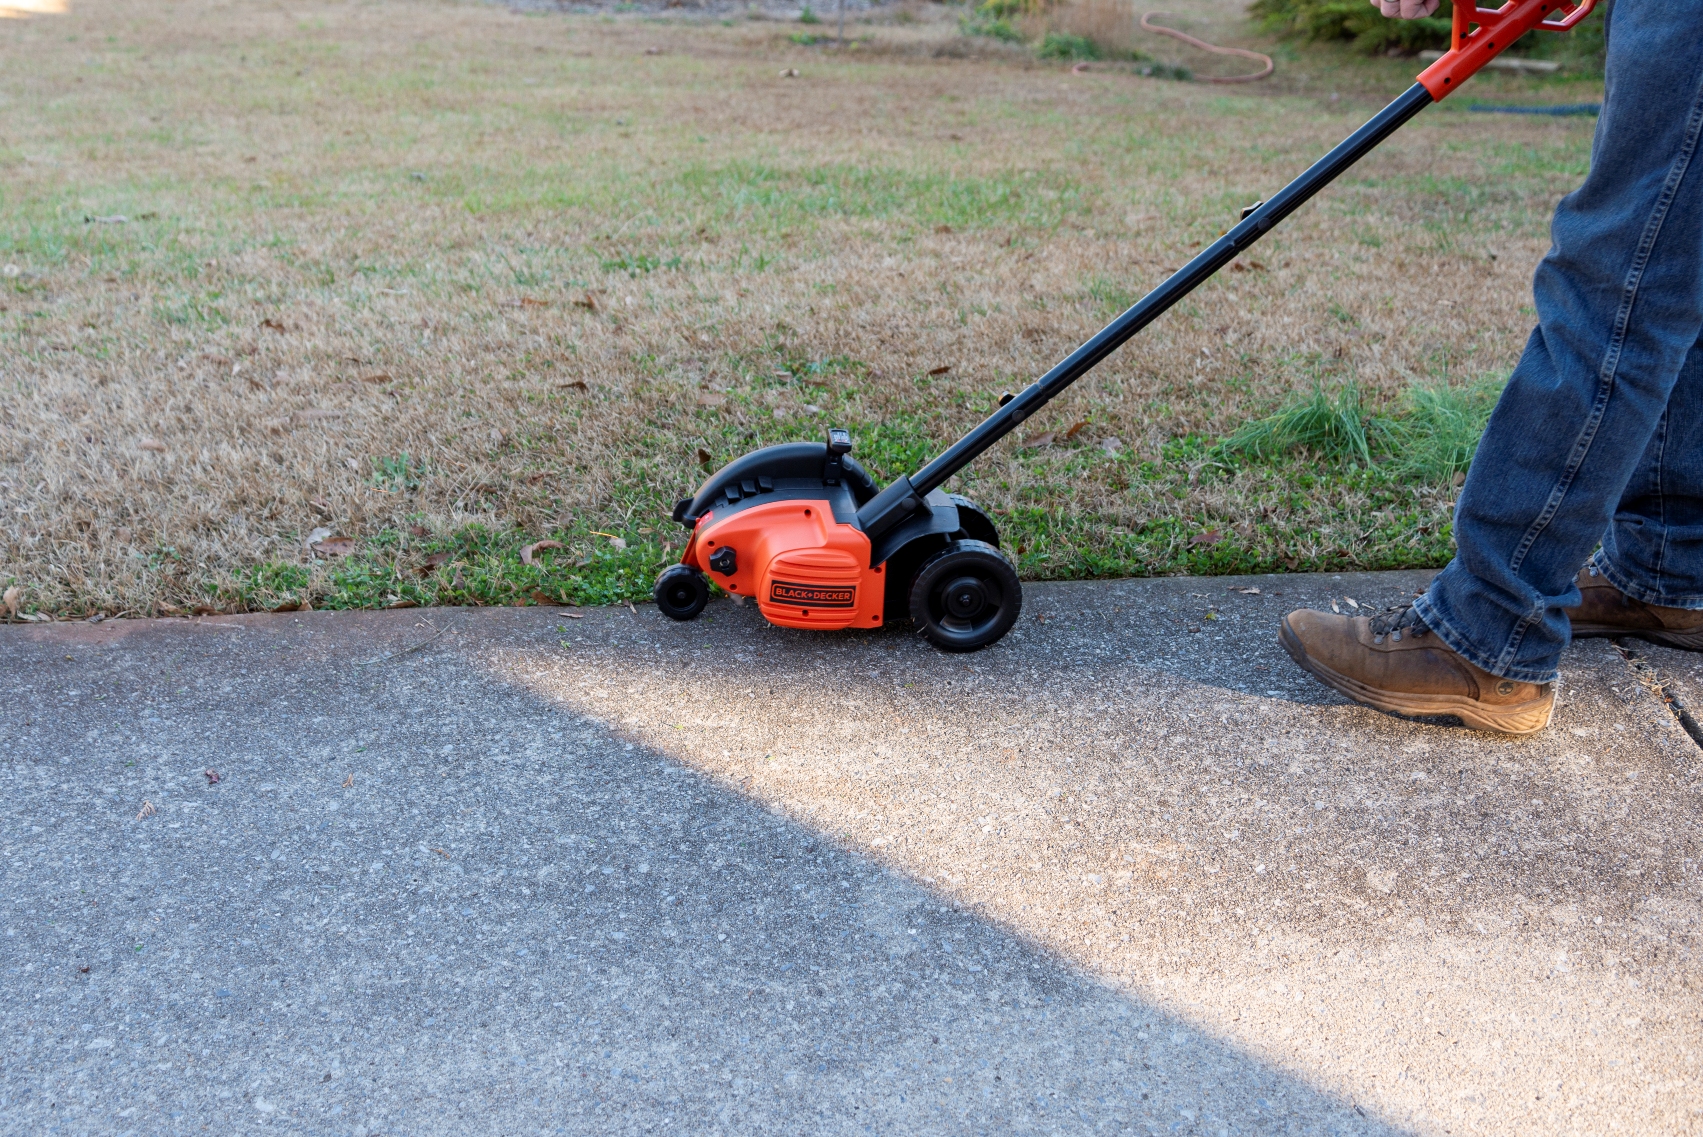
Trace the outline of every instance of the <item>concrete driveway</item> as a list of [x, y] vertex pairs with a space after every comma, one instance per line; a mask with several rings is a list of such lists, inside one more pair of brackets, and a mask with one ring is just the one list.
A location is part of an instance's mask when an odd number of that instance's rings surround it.
[[1031, 586], [1019, 629], [986, 653], [949, 657], [901, 631], [816, 636], [768, 628], [751, 609], [720, 601], [697, 624], [673, 625], [648, 607], [323, 613], [0, 628], [3, 897], [0, 912], [0, 1131], [8, 1133], [1086, 1133], [1685, 1133], [1703, 1128], [1703, 998], [1699, 994], [1700, 752], [1653, 690], [1703, 698], [1703, 671], [1688, 657], [1635, 644], [1641, 672], [1602, 640], [1573, 647], [1555, 725], [1523, 742], [1393, 719], [1346, 704], [1291, 666], [1274, 641], [1279, 613], [1298, 604], [1385, 604], [1420, 585], [1423, 573]]

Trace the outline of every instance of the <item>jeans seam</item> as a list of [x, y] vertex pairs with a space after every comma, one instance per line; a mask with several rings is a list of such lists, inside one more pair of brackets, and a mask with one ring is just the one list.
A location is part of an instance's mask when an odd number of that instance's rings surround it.
[[1664, 409], [1656, 430], [1656, 455], [1654, 464], [1655, 486], [1655, 503], [1658, 523], [1660, 527], [1660, 538], [1654, 559], [1654, 576], [1657, 590], [1662, 591], [1662, 580], [1669, 534], [1666, 518], [1663, 468], [1669, 412]]
[[[1692, 108], [1680, 151], [1651, 213], [1624, 285], [1622, 300], [1615, 317], [1612, 334], [1599, 369], [1599, 387], [1592, 409], [1576, 440], [1569, 461], [1538, 518], [1533, 523], [1510, 558], [1509, 571], [1517, 575], [1526, 555], [1553, 519], [1590, 450], [1614, 386], [1632, 312], [1641, 279], [1668, 212], [1689, 167], [1703, 123], [1703, 92], [1699, 92]], [[1516, 644], [1522, 636], [1529, 617], [1517, 628], [1509, 644]], [[1501, 658], [1512, 660], [1507, 649]]]

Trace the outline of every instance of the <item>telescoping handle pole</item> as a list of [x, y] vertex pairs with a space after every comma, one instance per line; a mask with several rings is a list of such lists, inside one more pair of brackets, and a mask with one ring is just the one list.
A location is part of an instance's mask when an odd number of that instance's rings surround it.
[[1431, 103], [1447, 96], [1521, 35], [1536, 26], [1565, 31], [1586, 15], [1597, 0], [1584, 0], [1576, 6], [1552, 0], [1513, 0], [1493, 12], [1456, 0], [1453, 48], [1420, 76], [1415, 84], [1274, 196], [1250, 211], [1239, 223], [962, 438], [914, 474], [896, 480], [859, 510], [859, 524], [873, 539], [899, 523], [920, 507], [922, 496], [941, 485], [1168, 309], [1176, 304]]

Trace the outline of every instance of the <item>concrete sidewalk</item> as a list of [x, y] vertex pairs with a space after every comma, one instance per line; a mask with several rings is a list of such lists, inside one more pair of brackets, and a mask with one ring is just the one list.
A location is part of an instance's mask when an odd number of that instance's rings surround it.
[[[1275, 642], [1277, 616], [1294, 605], [1386, 604], [1420, 586], [1424, 573], [1032, 585], [1022, 622], [1000, 646], [970, 657], [943, 655], [902, 630], [820, 636], [768, 628], [751, 609], [717, 602], [698, 623], [677, 626], [647, 607], [326, 613], [1, 628], [4, 898], [0, 960], [0, 1132], [649, 1133], [1679, 1133], [1703, 1130], [1703, 998], [1698, 994], [1700, 750], [1611, 644], [1573, 647], [1554, 726], [1521, 741], [1396, 720], [1347, 704], [1292, 667]], [[1689, 657], [1632, 643], [1670, 691], [1703, 704], [1703, 671]]]

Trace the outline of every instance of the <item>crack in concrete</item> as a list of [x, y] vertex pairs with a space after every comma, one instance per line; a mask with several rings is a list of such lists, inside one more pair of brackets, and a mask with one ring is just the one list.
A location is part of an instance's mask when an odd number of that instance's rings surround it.
[[1621, 636], [1611, 639], [1611, 644], [1627, 665], [1632, 677], [1665, 705], [1681, 728], [1699, 747], [1703, 749], [1703, 725], [1699, 724], [1676, 694], [1668, 689], [1658, 670], [1640, 655]]

